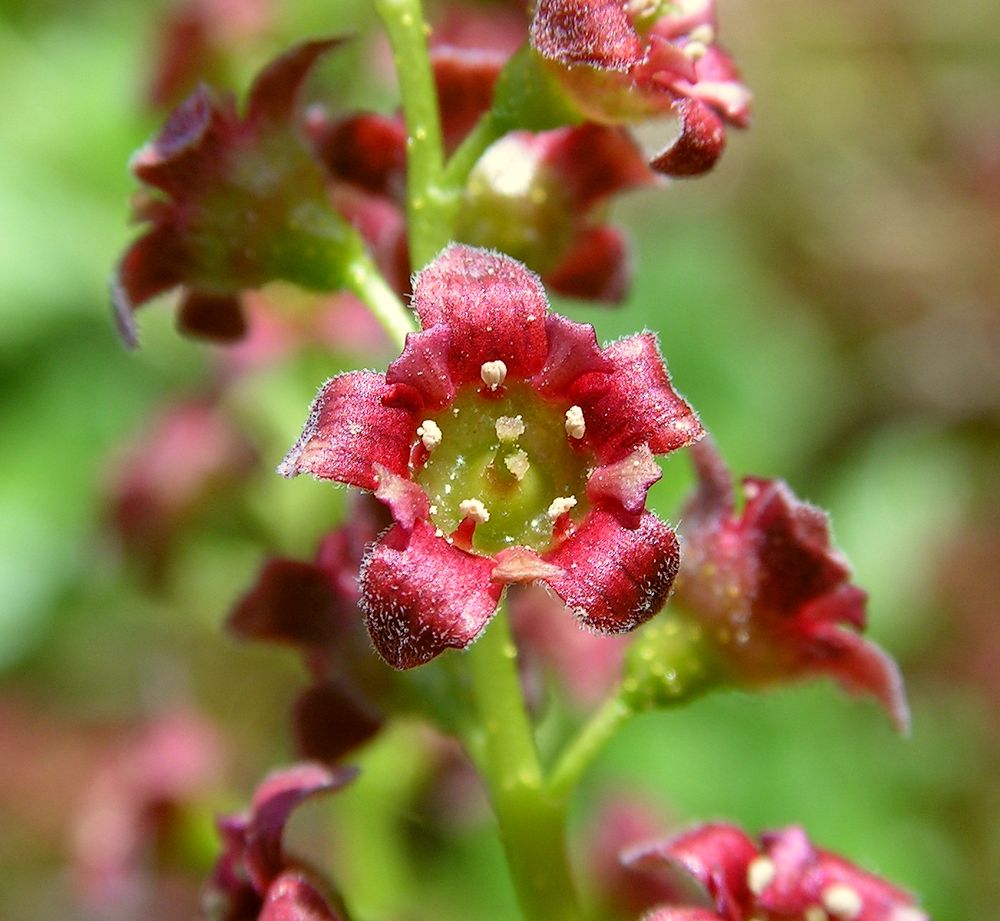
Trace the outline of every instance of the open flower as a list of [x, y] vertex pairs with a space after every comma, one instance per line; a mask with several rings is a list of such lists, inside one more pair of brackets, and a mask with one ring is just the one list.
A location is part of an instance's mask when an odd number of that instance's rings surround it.
[[362, 371], [340, 375], [323, 385], [301, 437], [278, 469], [288, 477], [304, 472], [370, 490], [389, 507], [396, 522], [369, 551], [361, 570], [362, 607], [374, 645], [390, 664], [402, 669], [424, 663], [449, 647], [464, 648], [477, 638], [492, 616], [506, 584], [544, 581], [586, 628], [609, 634], [628, 632], [660, 609], [669, 593], [679, 561], [674, 531], [645, 509], [646, 492], [661, 474], [652, 456], [691, 444], [703, 434], [692, 408], [674, 391], [652, 334], [636, 335], [599, 349], [593, 328], [550, 314], [539, 279], [510, 257], [455, 244], [416, 277], [413, 302], [424, 330], [409, 335], [403, 352], [384, 375]]
[[645, 921], [753, 921], [759, 919], [794, 921], [928, 921], [927, 915], [915, 907], [913, 897], [878, 877], [859, 868], [840, 857], [814, 847], [800, 826], [762, 834], [759, 844], [734, 825], [715, 823], [697, 827], [671, 839], [641, 845], [623, 852], [623, 863], [636, 869], [679, 869], [691, 877], [704, 889], [712, 907], [681, 907], [659, 906], [644, 916]]
[[707, 638], [733, 681], [749, 686], [764, 686], [785, 680], [826, 674], [850, 692], [874, 695], [901, 731], [908, 726], [909, 716], [898, 668], [883, 650], [857, 633], [866, 625], [866, 593], [850, 583], [850, 568], [841, 553], [832, 545], [828, 519], [823, 511], [798, 499], [783, 481], [745, 477], [742, 485], [746, 503], [737, 516], [731, 475], [711, 441], [705, 440], [693, 450], [699, 485], [684, 514], [684, 564], [677, 582], [676, 600], [681, 610], [705, 626]]
[[599, 122], [620, 124], [673, 112], [680, 118], [681, 136], [651, 159], [650, 165], [659, 172], [675, 176], [697, 175], [711, 169], [725, 146], [725, 123], [744, 128], [749, 120], [750, 95], [726, 52], [716, 42], [717, 25], [714, 0], [629, 0], [538, 0], [530, 30], [531, 46], [549, 63], [549, 69], [583, 115]]
[[224, 342], [241, 338], [246, 328], [239, 293], [281, 278], [317, 292], [339, 288], [344, 265], [357, 245], [349, 227], [328, 204], [324, 173], [307, 144], [299, 138], [293, 116], [302, 86], [316, 59], [336, 44], [334, 39], [300, 44], [268, 66], [253, 82], [244, 116], [237, 113], [233, 97], [216, 95], [204, 85], [175, 110], [158, 136], [134, 156], [131, 170], [149, 188], [136, 206], [136, 218], [150, 226], [125, 252], [112, 279], [112, 298], [120, 333], [127, 344], [135, 345], [137, 337], [133, 312], [154, 296], [182, 286], [179, 325], [184, 332]]

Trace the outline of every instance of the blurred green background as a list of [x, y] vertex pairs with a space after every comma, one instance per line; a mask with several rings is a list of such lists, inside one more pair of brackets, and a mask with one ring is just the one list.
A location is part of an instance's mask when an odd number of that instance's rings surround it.
[[[917, 892], [936, 921], [992, 920], [1000, 893], [1000, 632], [996, 625], [1000, 589], [1000, 15], [982, 0], [803, 3], [798, 0], [720, 0], [721, 33], [756, 97], [753, 128], [736, 134], [715, 173], [616, 202], [615, 217], [631, 228], [636, 244], [634, 292], [624, 311], [556, 305], [609, 339], [645, 326], [658, 331], [676, 383], [700, 411], [737, 472], [785, 477], [800, 495], [830, 509], [839, 541], [871, 596], [871, 634], [899, 659], [915, 713], [912, 739], [898, 739], [877, 709], [816, 684], [762, 696], [718, 695], [678, 713], [643, 716], [617, 738], [576, 796], [573, 824], [582, 835], [597, 803], [621, 786], [658, 804], [674, 823], [724, 817], [756, 829], [801, 821], [816, 841]], [[209, 388], [209, 348], [177, 338], [166, 305], [142, 311], [143, 349], [128, 355], [115, 339], [107, 302], [108, 270], [128, 240], [129, 156], [161, 123], [143, 102], [159, 8], [155, 4], [64, 0], [5, 0], [0, 12], [0, 442], [0, 758], [0, 918], [102, 917], [81, 901], [72, 865], [82, 792], [137, 725], [166, 708], [198, 711], [222, 740], [221, 771], [185, 811], [178, 845], [144, 858], [153, 885], [171, 882], [156, 912], [118, 907], [107, 917], [188, 917], [213, 855], [212, 810], [238, 808], [266, 768], [291, 758], [285, 712], [302, 680], [292, 655], [234, 644], [218, 627], [267, 550], [310, 555], [317, 536], [338, 517], [343, 494], [311, 481], [284, 482], [268, 472], [297, 434], [315, 386], [342, 367], [380, 364], [385, 356], [309, 354], [292, 366], [249, 374], [225, 399], [262, 458], [241, 498], [198, 520], [175, 551], [168, 587], [153, 591], [110, 536], [108, 502], [117, 457], [162, 404]], [[364, 823], [364, 803], [386, 801], [401, 742], [390, 738], [368, 756], [370, 769], [354, 789], [316, 814], [333, 817], [335, 865], [364, 892], [362, 917], [509, 918], [514, 908], [488, 824], [473, 819], [451, 827], [454, 847], [434, 839], [389, 894], [372, 895], [370, 858], [388, 832]], [[231, 79], [241, 88], [259, 64], [297, 38], [371, 25], [363, 4], [289, 0], [239, 60]], [[684, 458], [674, 458], [651, 500], [669, 518], [690, 479]], [[391, 98], [385, 86], [366, 96], [345, 80], [364, 52], [359, 47], [329, 67], [344, 104]], [[419, 907], [403, 886], [408, 873], [420, 891]]]

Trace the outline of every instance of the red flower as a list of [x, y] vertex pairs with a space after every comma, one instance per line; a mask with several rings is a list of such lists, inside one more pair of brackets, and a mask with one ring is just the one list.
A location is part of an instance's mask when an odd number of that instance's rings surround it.
[[345, 915], [332, 907], [327, 884], [303, 864], [284, 852], [282, 841], [285, 826], [296, 808], [306, 800], [317, 795], [337, 791], [353, 779], [354, 771], [346, 769], [331, 771], [316, 764], [302, 763], [269, 775], [256, 790], [249, 814], [220, 818], [218, 825], [224, 846], [206, 893], [205, 917], [236, 921], [281, 921], [292, 918], [307, 921], [339, 921]]
[[820, 509], [799, 500], [782, 481], [748, 478], [742, 482], [746, 503], [740, 515], [735, 514], [732, 477], [712, 443], [705, 441], [693, 452], [699, 485], [684, 514], [684, 561], [675, 596], [680, 609], [706, 625], [708, 638], [734, 680], [750, 686], [762, 686], [787, 679], [828, 674], [850, 692], [869, 694], [879, 700], [900, 730], [907, 729], [909, 718], [901, 677], [892, 658], [858, 633], [866, 625], [866, 593], [850, 583], [850, 568], [831, 541], [828, 518]]
[[151, 226], [123, 255], [111, 284], [119, 331], [128, 345], [137, 343], [133, 311], [156, 295], [180, 286], [184, 288], [178, 321], [182, 331], [224, 342], [240, 338], [246, 330], [238, 293], [281, 278], [313, 290], [326, 291], [339, 287], [342, 267], [355, 244], [347, 226], [327, 203], [324, 172], [297, 135], [293, 112], [304, 81], [317, 58], [336, 44], [332, 39], [301, 44], [276, 60], [259, 75], [251, 88], [245, 115], [239, 116], [231, 96], [217, 96], [203, 86], [173, 112], [160, 134], [133, 157], [132, 171], [150, 190], [136, 206], [137, 218]]
[[681, 136], [651, 160], [652, 168], [673, 176], [697, 175], [711, 169], [726, 144], [724, 122], [744, 128], [748, 122], [750, 97], [728, 55], [715, 42], [717, 27], [714, 0], [682, 0], [666, 4], [609, 0], [540, 0], [536, 7], [530, 34], [532, 47], [550, 63], [550, 68], [582, 114], [601, 123], [625, 123], [674, 111], [681, 120]]
[[661, 476], [652, 456], [692, 444], [703, 432], [695, 413], [673, 388], [652, 334], [636, 335], [600, 350], [592, 328], [549, 313], [540, 281], [512, 258], [453, 245], [416, 277], [413, 303], [425, 329], [407, 337], [406, 348], [384, 375], [360, 371], [337, 376], [322, 387], [300, 439], [278, 469], [288, 477], [302, 472], [371, 490], [390, 507], [396, 524], [372, 547], [361, 569], [362, 606], [374, 645], [390, 664], [404, 669], [427, 661], [449, 647], [467, 647], [491, 620], [505, 584], [545, 581], [585, 627], [607, 634], [626, 632], [650, 617], [664, 604], [678, 566], [677, 541], [671, 529], [644, 508], [646, 491]]
[[679, 868], [696, 880], [705, 891], [713, 907], [658, 907], [645, 916], [645, 921], [751, 921], [758, 918], [784, 921], [929, 921], [926, 914], [914, 907], [914, 900], [905, 892], [833, 854], [814, 848], [801, 828], [794, 826], [761, 835], [759, 845], [736, 826], [721, 823], [699, 826], [675, 838], [639, 846], [623, 852], [623, 862], [634, 868]]

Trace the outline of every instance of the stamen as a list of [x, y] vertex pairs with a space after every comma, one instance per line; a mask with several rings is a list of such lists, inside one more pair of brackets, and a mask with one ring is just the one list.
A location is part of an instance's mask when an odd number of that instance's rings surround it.
[[578, 440], [583, 438], [585, 434], [586, 428], [583, 412], [581, 407], [577, 405], [573, 405], [566, 411], [565, 418], [565, 426], [568, 436]]
[[697, 61], [704, 57], [707, 52], [707, 47], [703, 42], [697, 41], [688, 41], [683, 47], [683, 52], [691, 61]]
[[490, 515], [485, 505], [481, 500], [473, 498], [464, 500], [459, 505], [459, 510], [466, 519], [471, 519], [480, 525], [489, 521]]
[[747, 886], [753, 894], [759, 896], [772, 882], [776, 875], [776, 867], [773, 861], [765, 856], [759, 856], [751, 861], [747, 868]]
[[522, 449], [504, 458], [504, 464], [513, 476], [520, 482], [525, 476], [530, 468], [530, 464], [527, 455]]
[[497, 418], [495, 425], [496, 432], [498, 439], [502, 442], [512, 442], [517, 440], [525, 431], [525, 426], [521, 414], [513, 417], [507, 416], [501, 416]]
[[496, 360], [483, 363], [481, 367], [481, 378], [488, 388], [492, 391], [497, 390], [503, 383], [507, 375], [507, 368], [505, 364], [502, 360]]
[[821, 894], [822, 903], [829, 913], [842, 921], [852, 921], [860, 915], [863, 909], [863, 902], [858, 892], [850, 886], [842, 883], [836, 883], [825, 888]]
[[575, 496], [568, 496], [566, 497], [558, 497], [552, 501], [547, 511], [547, 515], [551, 520], [555, 521], [578, 504]]
[[701, 43], [706, 46], [714, 43], [715, 39], [715, 31], [711, 24], [704, 23], [691, 30], [688, 34], [689, 41]]
[[417, 434], [425, 448], [430, 452], [440, 445], [442, 440], [442, 432], [437, 423], [430, 419], [425, 419], [417, 429]]

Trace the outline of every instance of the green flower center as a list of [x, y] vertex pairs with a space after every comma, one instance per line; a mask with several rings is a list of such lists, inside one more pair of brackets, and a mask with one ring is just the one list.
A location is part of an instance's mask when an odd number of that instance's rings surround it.
[[417, 431], [431, 455], [413, 477], [429, 496], [431, 523], [449, 535], [468, 517], [476, 521], [472, 548], [488, 555], [517, 544], [543, 552], [551, 546], [554, 526], [567, 513], [574, 523], [584, 519], [589, 507], [585, 487], [591, 467], [591, 454], [571, 444], [583, 433], [575, 419], [580, 410], [546, 402], [528, 384], [514, 381], [495, 394], [472, 384], [459, 393], [451, 406], [425, 421]]

